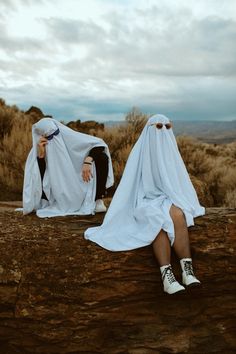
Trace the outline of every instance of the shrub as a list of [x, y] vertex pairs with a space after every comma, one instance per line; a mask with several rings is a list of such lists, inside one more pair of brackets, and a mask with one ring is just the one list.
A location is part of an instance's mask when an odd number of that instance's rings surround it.
[[[191, 137], [185, 136], [177, 137], [178, 146], [193, 184], [196, 189], [200, 202], [205, 206], [221, 206], [236, 207], [236, 143], [224, 144], [220, 145], [203, 143]], [[24, 167], [27, 156], [31, 148], [31, 126], [41, 117], [35, 116], [34, 112], [26, 114], [22, 112], [15, 106], [7, 106], [3, 100], [0, 101], [0, 188], [10, 191], [18, 192], [22, 191]], [[109, 127], [105, 127], [101, 124], [92, 121], [83, 123], [79, 121], [73, 122], [68, 123], [76, 129], [83, 124], [83, 132], [95, 135], [102, 138], [108, 145], [112, 156], [115, 180], [114, 191], [118, 184], [122, 175], [127, 159], [132, 148], [139, 136], [148, 117], [136, 108], [134, 108], [127, 114], [125, 123], [119, 126]]]

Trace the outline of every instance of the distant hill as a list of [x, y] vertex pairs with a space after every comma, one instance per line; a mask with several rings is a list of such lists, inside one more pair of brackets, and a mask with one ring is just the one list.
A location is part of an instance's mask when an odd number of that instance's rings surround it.
[[220, 121], [174, 121], [174, 131], [176, 135], [190, 135], [195, 137], [203, 141], [210, 143], [228, 143], [236, 141], [236, 120], [224, 122]]
[[[173, 129], [176, 136], [185, 135], [192, 136], [204, 142], [211, 143], [221, 144], [226, 143], [230, 143], [236, 141], [236, 120], [228, 121], [199, 121], [181, 120], [173, 121]], [[91, 129], [96, 131], [98, 129], [104, 130], [104, 127], [109, 127], [126, 124], [126, 120], [118, 121], [107, 121], [103, 122], [89, 121], [84, 121], [78, 120], [76, 121], [71, 121], [65, 124], [73, 129], [78, 130], [82, 132], [93, 134], [93, 130], [92, 132]], [[53, 117], [43, 113], [39, 107], [32, 106], [29, 110], [25, 112], [26, 115], [30, 115], [36, 119], [36, 121], [44, 117]]]
[[[228, 143], [236, 141], [236, 120], [228, 121], [225, 122], [221, 121], [189, 121], [179, 120], [177, 121], [173, 121], [173, 129], [176, 136], [183, 135], [189, 135], [197, 138], [202, 141], [210, 143], [217, 143], [219, 144], [224, 143]], [[125, 124], [125, 121], [108, 121], [103, 123], [107, 126], [121, 125]]]
[[106, 121], [102, 122], [106, 125], [104, 126], [115, 126], [122, 125], [126, 124], [126, 121], [124, 120], [120, 121], [116, 121], [108, 120], [110, 121]]

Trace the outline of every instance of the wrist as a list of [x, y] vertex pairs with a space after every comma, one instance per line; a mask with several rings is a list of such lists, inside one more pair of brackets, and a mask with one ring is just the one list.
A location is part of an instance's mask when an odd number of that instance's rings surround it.
[[37, 157], [41, 159], [41, 158], [45, 158], [45, 155], [43, 154], [38, 154], [38, 156]]
[[40, 149], [39, 147], [37, 155], [39, 158], [44, 158], [45, 156], [45, 150], [44, 149]]
[[89, 156], [88, 156], [84, 159], [84, 163], [88, 164], [92, 164], [93, 160], [93, 158]]

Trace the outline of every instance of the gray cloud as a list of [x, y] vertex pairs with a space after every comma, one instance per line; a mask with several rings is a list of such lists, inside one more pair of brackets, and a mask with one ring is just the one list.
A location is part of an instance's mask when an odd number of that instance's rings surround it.
[[88, 22], [76, 20], [67, 19], [49, 18], [51, 19], [43, 20], [48, 29], [50, 35], [54, 40], [58, 40], [58, 42], [68, 45], [72, 44], [77, 45], [81, 43], [90, 44], [95, 44], [103, 38], [106, 34], [106, 33], [102, 27], [91, 21]]
[[[235, 112], [236, 83], [227, 81], [222, 82], [220, 78], [211, 82], [200, 82], [196, 77], [196, 82], [183, 82], [179, 78], [179, 90], [168, 96], [168, 93], [161, 94], [154, 92], [145, 94], [141, 92], [130, 100], [130, 91], [123, 92], [122, 100], [118, 97], [102, 98], [87, 96], [80, 92], [70, 91], [58, 87], [56, 94], [52, 87], [44, 87], [44, 90], [40, 87], [34, 84], [25, 85], [16, 89], [11, 89], [6, 91], [4, 87], [0, 87], [0, 97], [5, 93], [9, 98], [9, 103], [21, 102], [20, 107], [27, 110], [31, 105], [36, 105], [42, 108], [45, 113], [51, 114], [56, 118], [65, 120], [80, 119], [94, 119], [102, 121], [113, 119], [117, 120], [123, 118], [125, 113], [130, 110], [132, 106], [137, 106], [150, 115], [158, 112], [166, 114], [172, 119], [208, 120], [206, 119], [219, 120], [229, 120], [236, 119]], [[27, 100], [24, 99], [26, 94], [28, 95]], [[21, 104], [26, 101], [27, 103]]]
[[[111, 118], [115, 119], [135, 105], [149, 113], [164, 112], [181, 119], [214, 119], [235, 117], [235, 101], [236, 47], [235, 43], [236, 33], [236, 20], [225, 16], [208, 14], [201, 17], [194, 16], [190, 8], [152, 7], [144, 9], [134, 9], [128, 12], [110, 12], [102, 17], [102, 21], [64, 18], [51, 17], [36, 19], [44, 28], [46, 36], [40, 39], [32, 36], [18, 38], [8, 33], [7, 24], [3, 19], [0, 25], [0, 43], [8, 59], [1, 59], [1, 66], [5, 84], [16, 82], [19, 88], [7, 89], [0, 88], [1, 95], [14, 101], [14, 91], [17, 105], [24, 101], [23, 107], [38, 102], [50, 112], [51, 109], [59, 118], [65, 118], [66, 112], [70, 118], [78, 117], [80, 112], [85, 117]], [[21, 1], [2, 1], [8, 7]], [[28, 0], [28, 4], [33, 5], [33, 0]]]
[[[190, 22], [189, 15], [184, 13], [182, 17], [178, 16], [178, 24], [170, 19], [163, 30], [158, 27], [158, 21], [151, 26], [146, 28], [138, 25], [133, 28], [127, 28], [124, 24], [124, 19], [116, 16], [110, 18], [109, 29], [105, 29], [92, 22], [75, 21], [52, 19], [47, 23], [51, 39], [68, 50], [71, 45], [78, 48], [82, 44], [87, 44], [87, 54], [82, 60], [68, 59], [61, 67], [65, 69], [73, 64], [80, 68], [79, 73], [83, 75], [94, 74], [103, 76], [111, 72], [116, 76], [115, 72], [119, 72], [119, 77], [138, 77], [143, 75], [196, 76], [230, 76], [236, 74], [236, 65], [235, 61], [236, 49], [235, 43], [236, 33], [236, 21], [231, 20], [227, 21], [221, 18], [211, 17], [200, 20], [194, 19]], [[143, 19], [139, 10], [139, 16]], [[152, 15], [156, 13], [153, 9]]]
[[8, 9], [13, 10], [15, 8], [14, 1], [15, 0], [2, 0], [0, 6], [1, 4], [1, 10], [10, 10]]

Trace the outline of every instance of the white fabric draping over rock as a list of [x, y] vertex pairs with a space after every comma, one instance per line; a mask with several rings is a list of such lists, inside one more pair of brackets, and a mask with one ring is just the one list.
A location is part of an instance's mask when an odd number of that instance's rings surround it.
[[[32, 126], [33, 146], [26, 161], [23, 191], [23, 213], [27, 214], [35, 210], [39, 217], [48, 217], [68, 215], [86, 215], [94, 213], [95, 205], [96, 183], [96, 172], [94, 162], [93, 165], [93, 178], [87, 183], [83, 181], [81, 172], [84, 159], [92, 148], [102, 146], [105, 148], [105, 152], [109, 158], [109, 168], [106, 188], [108, 188], [114, 183], [111, 158], [108, 147], [102, 139], [78, 132], [72, 130], [56, 120], [48, 118], [44, 118]], [[49, 136], [59, 129], [59, 133], [49, 140], [46, 146], [46, 168], [42, 185], [40, 172], [37, 160], [37, 145], [41, 136]], [[42, 191], [42, 187], [49, 201], [41, 199]]]
[[159, 122], [165, 124], [170, 122], [168, 118], [163, 115], [157, 114], [149, 119], [140, 136], [133, 148], [128, 159], [122, 178], [110, 205], [107, 213], [101, 226], [87, 229], [85, 233], [85, 238], [95, 242], [106, 249], [113, 251], [129, 250], [145, 246], [152, 243], [161, 229], [167, 232], [171, 243], [173, 245], [175, 235], [174, 230], [174, 225], [169, 213], [172, 203], [183, 210], [188, 226], [194, 225], [194, 218], [205, 214], [205, 208], [199, 204], [198, 198], [178, 149], [178, 147], [172, 129], [166, 129], [165, 125], [162, 129], [157, 129], [155, 124]]

